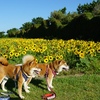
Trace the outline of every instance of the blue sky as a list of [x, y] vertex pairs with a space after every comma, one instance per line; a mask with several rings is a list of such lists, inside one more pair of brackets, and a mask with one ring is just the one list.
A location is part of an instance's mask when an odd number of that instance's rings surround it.
[[17, 28], [19, 29], [22, 25], [23, 24], [27, 22], [31, 22], [33, 18], [41, 17], [45, 19], [46, 19], [51, 15], [49, 14], [55, 10], [58, 10], [63, 8], [65, 7], [68, 9], [65, 11], [70, 12], [68, 11], [72, 12], [77, 11], [77, 8], [79, 4], [91, 3], [94, 0], [0, 0], [0, 32], [2, 31], [6, 32], [8, 30], [13, 28]]

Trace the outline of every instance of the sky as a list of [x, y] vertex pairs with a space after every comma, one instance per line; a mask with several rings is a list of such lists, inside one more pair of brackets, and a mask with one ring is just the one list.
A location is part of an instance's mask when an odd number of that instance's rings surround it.
[[4, 31], [6, 33], [8, 29], [16, 28], [18, 29], [23, 26], [21, 25], [27, 22], [31, 22], [33, 18], [41, 17], [45, 19], [49, 19], [47, 18], [50, 17], [50, 13], [56, 10], [56, 11], [65, 7], [67, 8], [66, 13], [70, 12], [74, 12], [77, 11], [77, 8], [79, 4], [84, 5], [82, 4], [90, 3], [94, 0], [0, 0], [0, 32]]

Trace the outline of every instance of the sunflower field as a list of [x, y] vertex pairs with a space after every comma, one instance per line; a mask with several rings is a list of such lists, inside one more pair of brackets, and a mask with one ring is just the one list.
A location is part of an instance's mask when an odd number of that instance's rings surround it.
[[32, 39], [14, 38], [1, 38], [0, 41], [0, 56], [2, 56], [8, 59], [9, 63], [15, 64], [22, 63], [22, 57], [27, 54], [32, 54], [36, 59], [38, 63], [49, 63], [57, 59], [60, 60], [64, 59], [68, 64], [70, 67], [70, 69], [76, 69], [81, 72], [87, 72], [100, 73], [100, 42], [89, 41], [77, 40], [72, 39], [68, 40], [64, 40], [60, 39], [59, 40], [55, 39], [51, 40], [43, 39]]

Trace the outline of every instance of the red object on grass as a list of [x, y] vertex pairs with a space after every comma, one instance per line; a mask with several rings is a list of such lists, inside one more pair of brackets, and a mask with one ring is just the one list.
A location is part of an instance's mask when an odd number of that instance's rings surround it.
[[55, 93], [49, 93], [44, 95], [43, 94], [42, 99], [47, 100], [53, 99], [57, 96], [56, 95]]

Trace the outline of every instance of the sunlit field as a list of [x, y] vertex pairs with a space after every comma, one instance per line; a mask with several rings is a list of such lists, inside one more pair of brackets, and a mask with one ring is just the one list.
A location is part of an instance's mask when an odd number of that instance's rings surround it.
[[[99, 100], [100, 96], [100, 87], [99, 89], [100, 79], [100, 42], [89, 41], [77, 40], [72, 39], [68, 40], [64, 40], [60, 39], [60, 40], [55, 39], [51, 40], [41, 39], [32, 39], [14, 38], [1, 38], [0, 41], [0, 56], [2, 56], [8, 59], [9, 63], [14, 64], [22, 63], [22, 57], [27, 54], [31, 54], [35, 57], [37, 62], [40, 63], [49, 63], [55, 60], [60, 60], [64, 59], [68, 64], [70, 66], [70, 70], [66, 72], [65, 71], [61, 73], [57, 76], [54, 79], [53, 83], [54, 87], [54, 91], [55, 91], [57, 96], [56, 97], [54, 100]], [[28, 94], [23, 91], [23, 95], [24, 95], [26, 100], [41, 100], [41, 96], [46, 93], [49, 93], [47, 89], [46, 80], [44, 79], [33, 79], [29, 85], [31, 87], [30, 89], [30, 93]], [[9, 80], [6, 85], [6, 88], [14, 94], [11, 94], [11, 100], [19, 100], [18, 94], [18, 90], [17, 89], [15, 90], [14, 82], [15, 81]], [[2, 91], [1, 88], [0, 91]]]
[[100, 42], [89, 41], [77, 40], [72, 39], [68, 40], [64, 40], [60, 39], [60, 40], [55, 39], [51, 40], [41, 39], [32, 39], [14, 38], [1, 38], [0, 41], [0, 56], [2, 56], [8, 59], [10, 63], [14, 63], [14, 64], [18, 63], [22, 63], [22, 57], [27, 54], [32, 54], [36, 59], [38, 63], [42, 62], [43, 63], [48, 63], [54, 61], [55, 59], [59, 59], [59, 60], [63, 59], [69, 64], [70, 68], [76, 68], [80, 69], [81, 72], [92, 69], [97, 71], [97, 73], [99, 69], [100, 71]]

